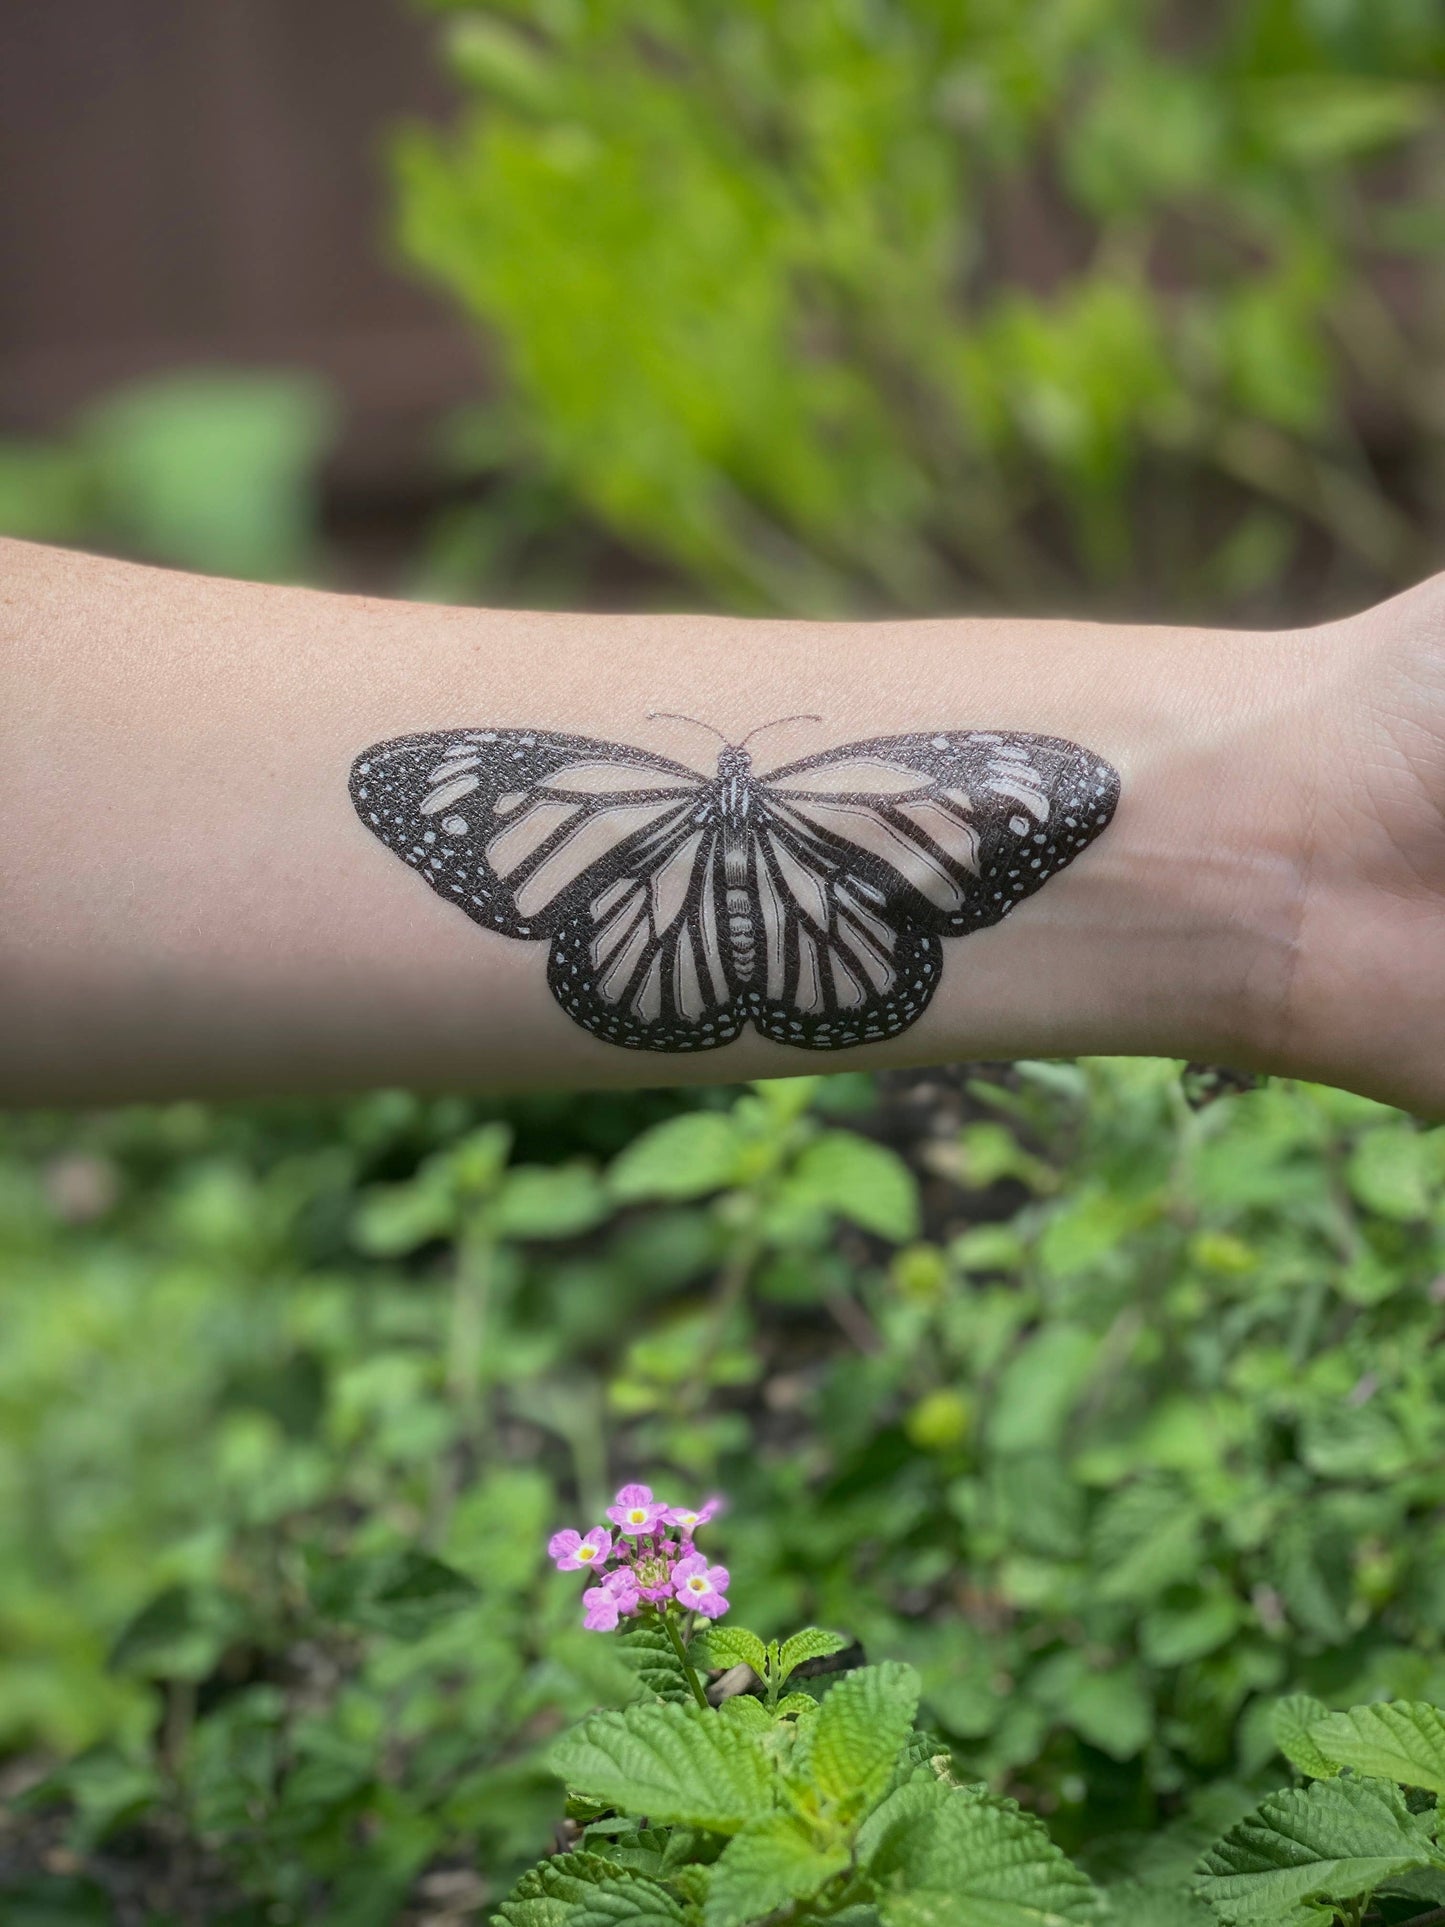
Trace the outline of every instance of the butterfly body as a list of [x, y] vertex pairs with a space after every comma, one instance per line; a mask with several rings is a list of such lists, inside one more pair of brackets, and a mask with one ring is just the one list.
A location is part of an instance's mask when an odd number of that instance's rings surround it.
[[1106, 828], [1118, 799], [1118, 776], [1104, 760], [1062, 739], [986, 730], [921, 733], [860, 741], [757, 775], [747, 748], [726, 743], [712, 775], [628, 745], [541, 731], [468, 729], [408, 736], [372, 746], [352, 765], [351, 798], [363, 823], [442, 896], [483, 927], [520, 940], [549, 942], [548, 985], [564, 1012], [601, 1039], [627, 1048], [692, 1051], [730, 1043], [749, 1023], [773, 1040], [811, 1049], [837, 1049], [896, 1036], [924, 1011], [942, 974], [943, 940], [998, 923]]
[[750, 983], [754, 974], [757, 946], [753, 900], [747, 888], [754, 795], [751, 757], [744, 748], [728, 746], [720, 752], [715, 782], [722, 844], [727, 946], [734, 976], [742, 984]]

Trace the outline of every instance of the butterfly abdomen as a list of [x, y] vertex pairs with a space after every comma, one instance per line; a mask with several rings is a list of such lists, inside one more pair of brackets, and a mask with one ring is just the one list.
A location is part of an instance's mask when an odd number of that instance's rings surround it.
[[752, 782], [749, 772], [750, 760], [745, 751], [729, 749], [719, 759], [720, 814], [722, 831], [726, 944], [732, 974], [739, 983], [747, 984], [755, 972], [757, 942], [752, 895], [747, 886], [749, 882]]

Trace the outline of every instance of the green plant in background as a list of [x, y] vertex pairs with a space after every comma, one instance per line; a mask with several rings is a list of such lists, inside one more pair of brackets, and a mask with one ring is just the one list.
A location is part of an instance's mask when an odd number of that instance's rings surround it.
[[95, 544], [146, 560], [248, 579], [292, 581], [316, 574], [317, 468], [336, 431], [336, 406], [322, 381], [300, 373], [197, 370], [135, 382], [84, 409], [64, 438], [40, 444], [0, 440], [0, 533], [40, 541]]
[[[1343, 1094], [1277, 1085], [1193, 1114], [1168, 1064], [1096, 1062], [976, 1080], [923, 1116], [859, 1078], [805, 1080], [695, 1096], [520, 1100], [501, 1107], [384, 1095], [343, 1107], [154, 1111], [8, 1125], [0, 1168], [0, 1644], [22, 1658], [0, 1675], [2, 1743], [31, 1761], [19, 1830], [54, 1828], [107, 1892], [190, 1841], [230, 1896], [205, 1918], [384, 1925], [450, 1878], [492, 1905], [544, 1843], [559, 1806], [545, 1763], [557, 1726], [637, 1690], [623, 1644], [582, 1630], [539, 1549], [568, 1516], [599, 1517], [617, 1473], [733, 1500], [708, 1529], [741, 1611], [766, 1643], [809, 1617], [861, 1640], [868, 1662], [916, 1669], [926, 1724], [958, 1777], [1022, 1804], [1097, 1885], [1173, 1883], [1279, 1783], [1280, 1700], [1445, 1702], [1445, 1363], [1437, 1345], [1445, 1254], [1445, 1135]], [[55, 1901], [66, 1879], [39, 1866], [14, 1891]]]
[[[1277, 584], [1291, 562], [1333, 550], [1342, 566], [1335, 593], [1367, 591], [1425, 567], [1423, 471], [1384, 489], [1363, 445], [1420, 438], [1438, 342], [1445, 23], [1429, 0], [1240, 0], [1193, 15], [1151, 0], [960, 6], [929, 0], [748, 0], [721, 8], [655, 0], [429, 0], [446, 18], [446, 62], [467, 103], [454, 132], [412, 131], [397, 149], [403, 239], [413, 258], [481, 322], [502, 353], [507, 388], [469, 431], [473, 462], [568, 502], [730, 607], [804, 614], [951, 608], [981, 595], [1013, 608], [1090, 594], [1158, 609], [1227, 609]], [[448, 580], [463, 573], [466, 527], [448, 530]], [[483, 543], [494, 504], [468, 526]]]

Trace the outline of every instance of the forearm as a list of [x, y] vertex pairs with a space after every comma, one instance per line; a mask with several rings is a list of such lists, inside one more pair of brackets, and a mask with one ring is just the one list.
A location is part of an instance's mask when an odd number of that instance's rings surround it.
[[[184, 577], [13, 544], [0, 545], [6, 723], [0, 774], [6, 831], [0, 1091], [13, 1102], [378, 1085], [591, 1084], [788, 1075], [826, 1068], [1101, 1051], [1260, 1059], [1285, 1015], [1305, 908], [1321, 693], [1355, 672], [1334, 631], [1268, 635], [1005, 621], [826, 624], [501, 613], [412, 605]], [[417, 732], [524, 728], [605, 738], [709, 771], [717, 746], [648, 712], [688, 711], [738, 741], [758, 724], [805, 709], [823, 719], [771, 739], [780, 762], [845, 742], [924, 730], [1005, 730], [1068, 739], [1114, 765], [1122, 787], [1116, 816], [1094, 842], [1006, 921], [942, 943], [942, 978], [928, 1008], [891, 1040], [836, 1052], [787, 1047], [745, 1026], [736, 1041], [705, 1054], [616, 1048], [572, 1022], [548, 987], [545, 942], [492, 934], [422, 883], [365, 828], [347, 794], [347, 771], [363, 747]]]

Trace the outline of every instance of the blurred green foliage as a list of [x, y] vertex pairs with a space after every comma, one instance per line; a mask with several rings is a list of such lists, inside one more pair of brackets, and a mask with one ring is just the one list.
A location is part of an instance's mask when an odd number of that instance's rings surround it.
[[[404, 240], [413, 257], [482, 323], [505, 368], [505, 387], [459, 442], [459, 459], [521, 481], [524, 526], [547, 494], [687, 576], [709, 601], [740, 609], [817, 614], [955, 609], [961, 596], [1015, 607], [1092, 599], [1178, 613], [1264, 603], [1290, 571], [1295, 606], [1333, 554], [1338, 595], [1396, 582], [1426, 560], [1416, 523], [1440, 477], [1426, 453], [1438, 377], [1445, 18], [1433, 0], [1242, 0], [1195, 10], [1152, 1], [740, 0], [722, 7], [669, 0], [431, 0], [466, 107], [453, 131], [413, 130], [397, 146]], [[498, 565], [493, 495], [446, 530], [440, 584], [455, 589]], [[1403, 445], [1405, 474], [1386, 490], [1376, 464]]]
[[304, 374], [197, 370], [138, 381], [83, 409], [65, 437], [43, 442], [0, 440], [0, 532], [29, 540], [102, 546], [143, 560], [247, 579], [291, 581], [315, 575], [317, 468], [336, 431], [336, 408], [325, 383]]
[[612, 1480], [633, 1472], [733, 1502], [707, 1532], [731, 1569], [740, 1615], [766, 1635], [815, 1618], [921, 1670], [927, 1712], [960, 1761], [1046, 1815], [1058, 1840], [1110, 1880], [1148, 1870], [1154, 1829], [1197, 1808], [1216, 1833], [1280, 1776], [1270, 1712], [1290, 1692], [1344, 1707], [1382, 1694], [1445, 1700], [1445, 1356], [1438, 1347], [1445, 1258], [1445, 1135], [1338, 1092], [1277, 1086], [1191, 1113], [1169, 1064], [1097, 1061], [969, 1082], [956, 1123], [917, 1132], [861, 1078], [805, 1079], [685, 1098], [536, 1099], [495, 1106], [385, 1094], [343, 1107], [167, 1110], [10, 1125], [1, 1162], [0, 1644], [24, 1657], [0, 1684], [0, 1734], [62, 1763], [25, 1798], [37, 1817], [64, 1800], [72, 1842], [101, 1852], [139, 1826], [201, 1840], [263, 1921], [391, 1922], [420, 1870], [457, 1855], [492, 1891], [545, 1842], [558, 1802], [536, 1750], [565, 1720], [629, 1691], [614, 1643], [579, 1631], [575, 1588], [547, 1569], [542, 1544], [557, 1524], [595, 1516]]

